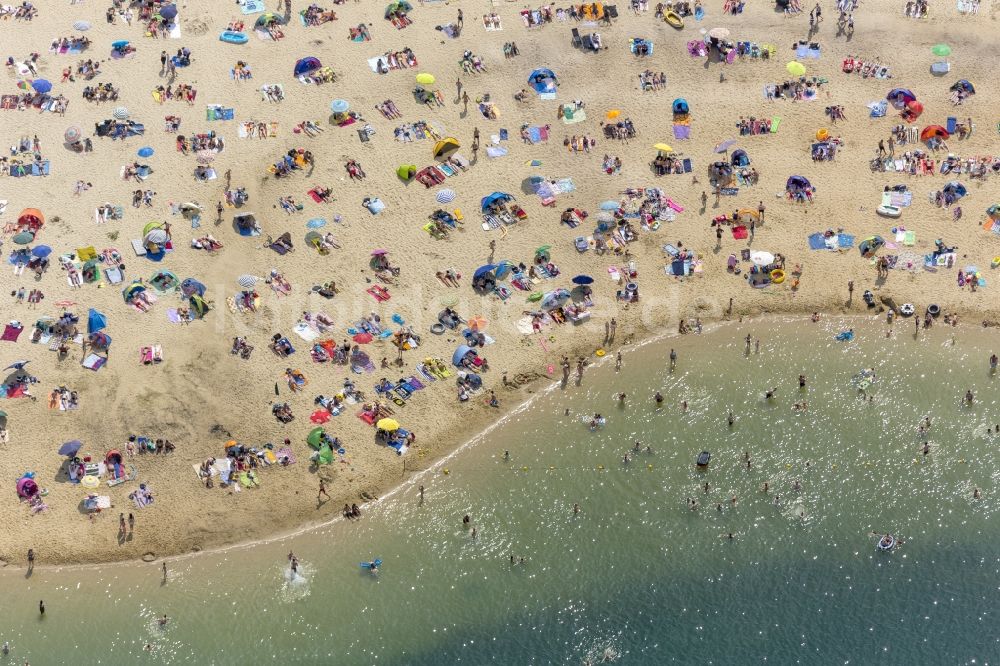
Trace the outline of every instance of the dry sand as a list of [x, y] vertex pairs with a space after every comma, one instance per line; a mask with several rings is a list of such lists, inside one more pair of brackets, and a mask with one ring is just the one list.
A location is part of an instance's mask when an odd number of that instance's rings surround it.
[[[861, 291], [876, 288], [874, 268], [853, 249], [843, 253], [809, 252], [805, 236], [833, 225], [862, 238], [894, 226], [874, 213], [883, 185], [906, 182], [916, 194], [900, 222], [917, 233], [920, 253], [941, 236], [986, 272], [991, 284], [976, 293], [956, 288], [955, 270], [894, 272], [877, 291], [919, 305], [936, 301], [977, 321], [997, 311], [989, 265], [997, 240], [979, 227], [997, 188], [968, 180], [962, 221], [929, 204], [926, 194], [947, 179], [869, 173], [872, 150], [899, 118], [869, 119], [865, 105], [898, 85], [913, 89], [927, 108], [920, 125], [970, 115], [978, 125], [970, 140], [950, 142], [957, 155], [1000, 153], [996, 132], [997, 84], [988, 71], [1000, 58], [994, 16], [958, 17], [951, 2], [934, 3], [932, 19], [904, 19], [901, 2], [863, 0], [853, 40], [834, 38], [835, 6], [824, 0], [823, 57], [806, 65], [830, 81], [816, 102], [764, 101], [762, 86], [785, 78], [791, 43], [806, 34], [808, 17], [783, 18], [765, 0], [753, 0], [741, 17], [720, 16], [722, 0], [708, 0], [706, 20], [678, 32], [653, 18], [652, 10], [635, 17], [623, 2], [616, 25], [600, 28], [608, 51], [588, 55], [570, 47], [570, 21], [526, 30], [515, 3], [497, 4], [504, 30], [487, 33], [479, 20], [487, 5], [465, 6], [465, 30], [458, 40], [445, 39], [433, 26], [455, 20], [457, 4], [427, 4], [413, 9], [414, 24], [399, 32], [383, 19], [381, 6], [340, 5], [336, 22], [304, 29], [294, 16], [283, 41], [233, 46], [217, 40], [228, 22], [240, 18], [231, 1], [180, 4], [181, 39], [144, 39], [140, 25], [106, 25], [103, 4], [39, 0], [40, 16], [30, 23], [0, 22], [4, 57], [40, 52], [39, 71], [72, 101], [65, 117], [34, 111], [0, 111], [0, 142], [37, 134], [52, 166], [50, 178], [0, 178], [0, 198], [10, 201], [1, 221], [11, 222], [22, 208], [39, 206], [49, 219], [38, 240], [61, 254], [82, 246], [118, 247], [125, 257], [126, 279], [148, 278], [160, 267], [203, 281], [216, 307], [204, 320], [185, 325], [168, 324], [166, 296], [146, 315], [125, 307], [118, 286], [71, 288], [56, 264], [39, 283], [46, 297], [37, 311], [5, 300], [3, 318], [27, 323], [19, 343], [0, 343], [4, 362], [30, 358], [39, 401], [5, 400], [10, 436], [0, 459], [7, 519], [0, 529], [0, 558], [18, 564], [32, 546], [42, 564], [163, 556], [247, 540], [334, 516], [363, 490], [377, 494], [500, 416], [477, 398], [461, 406], [451, 382], [437, 382], [396, 413], [420, 445], [402, 458], [373, 442], [373, 430], [347, 411], [326, 428], [345, 442], [349, 462], [320, 469], [334, 500], [316, 506], [317, 474], [308, 464], [305, 441], [314, 396], [335, 391], [349, 372], [342, 366], [315, 365], [291, 330], [303, 310], [323, 310], [335, 318], [341, 340], [350, 322], [371, 311], [398, 313], [423, 334], [424, 347], [405, 356], [406, 367], [353, 378], [369, 394], [375, 379], [409, 374], [424, 356], [450, 358], [456, 339], [427, 333], [444, 297], [457, 296], [459, 313], [490, 319], [487, 386], [497, 388], [505, 409], [534, 389], [501, 389], [500, 371], [543, 373], [564, 354], [594, 356], [611, 316], [619, 318], [618, 341], [637, 339], [692, 317], [721, 318], [732, 296], [737, 316], [767, 312], [862, 311]], [[591, 211], [626, 187], [661, 186], [688, 210], [632, 245], [644, 301], [628, 309], [617, 306], [606, 268], [622, 260], [573, 250], [574, 231], [559, 224], [559, 211], [571, 205]], [[546, 329], [543, 337], [520, 335], [513, 324], [528, 307], [518, 292], [505, 304], [475, 295], [468, 285], [473, 269], [489, 260], [489, 240], [497, 239], [496, 258], [530, 262], [535, 246], [550, 244], [563, 276], [543, 286], [569, 286], [569, 277], [583, 272], [596, 277], [594, 319], [583, 326]], [[395, 142], [393, 127], [421, 119], [437, 122], [462, 142], [465, 157], [477, 126], [485, 142], [503, 126], [511, 133], [508, 157], [480, 160], [448, 183], [465, 215], [465, 228], [438, 242], [421, 230], [438, 191], [396, 179], [397, 164], [430, 165], [433, 141]], [[178, 447], [173, 455], [136, 457], [139, 477], [155, 491], [155, 505], [136, 511], [127, 499], [134, 482], [108, 490], [115, 507], [91, 520], [79, 509], [85, 490], [60, 476], [59, 443], [79, 437], [93, 457], [122, 444], [130, 432], [170, 438]], [[59, 84], [60, 72], [79, 58], [46, 51], [81, 18], [92, 22], [90, 57], [103, 60], [100, 82], [112, 82], [147, 135], [122, 141], [94, 138], [94, 153], [77, 155], [62, 147], [65, 127], [76, 124], [88, 135], [116, 104], [93, 105], [80, 98], [85, 82]], [[768, 212], [752, 247], [780, 253], [805, 267], [797, 293], [786, 284], [755, 291], [724, 269], [727, 255], [747, 245], [728, 236], [716, 251], [712, 216], [763, 200]], [[97, 373], [81, 368], [79, 345], [64, 362], [28, 339], [31, 324], [63, 298], [106, 313], [113, 342], [109, 365]], [[233, 232], [229, 208], [222, 226], [212, 224], [228, 168], [235, 186], [246, 186], [266, 236], [288, 231], [300, 242], [309, 218], [341, 215], [344, 223], [328, 225], [344, 246], [325, 258], [302, 246], [284, 258]], [[237, 493], [202, 487], [191, 466], [222, 452], [230, 436], [251, 445], [291, 438], [299, 463], [262, 471], [262, 488]], [[734, 135], [740, 115], [783, 117], [779, 133], [740, 139], [761, 175], [759, 184], [699, 211], [715, 144]], [[701, 27], [728, 26], [734, 38], [777, 44], [777, 57], [722, 66], [687, 57], [684, 46]], [[194, 156], [182, 156], [162, 126], [165, 115], [181, 115], [183, 135], [215, 130], [227, 145], [215, 163], [220, 180], [194, 182]], [[160, 82], [158, 55], [184, 46], [193, 50], [194, 62], [176, 78], [199, 89], [196, 105], [154, 102], [149, 92]], [[274, 267], [295, 286], [292, 296], [279, 298], [264, 287], [257, 316], [232, 315], [225, 305], [242, 273], [266, 275]], [[561, 141], [571, 133], [599, 136], [603, 114], [613, 108], [633, 119], [640, 136], [626, 145], [600, 140], [589, 156], [568, 154]], [[504, 235], [480, 229], [479, 199], [496, 189], [515, 193], [530, 218]], [[454, 101], [459, 58], [466, 48], [483, 57], [489, 73], [460, 76], [470, 97], [490, 92], [502, 115], [494, 122]], [[369, 251], [384, 246], [403, 273], [390, 301], [380, 306], [366, 294]], [[129, 244], [147, 221], [171, 221], [176, 250], [159, 265], [133, 256]], [[131, 208], [132, 183], [122, 181], [118, 171], [145, 145], [154, 146], [153, 175], [143, 186], [157, 191], [154, 208]], [[704, 255], [704, 275], [683, 281], [664, 276], [661, 244], [679, 241]], [[278, 138], [238, 139], [236, 122], [205, 122], [205, 104], [235, 106], [237, 120], [278, 121]], [[654, 178], [648, 165], [658, 141], [666, 141], [695, 161], [695, 175]], [[573, 177], [577, 190], [548, 209], [521, 188], [525, 177]], [[333, 98], [346, 98], [377, 130], [370, 143], [360, 143], [355, 129], [329, 126], [328, 105]], [[511, 99], [538, 65], [553, 68], [560, 78], [558, 101]], [[266, 165], [294, 146], [316, 154], [316, 171], [279, 180], [265, 175]], [[291, 77], [297, 57], [316, 55], [340, 76], [335, 84], [307, 87]], [[37, 516], [17, 502], [13, 481], [26, 470], [35, 471], [50, 509]], [[840, 73], [846, 54], [882, 58], [895, 77], [883, 82]], [[364, 60], [406, 46], [413, 48], [421, 66], [378, 76]], [[818, 127], [832, 128], [846, 144], [835, 163], [812, 163], [810, 141]], [[412, 99], [416, 71], [433, 72], [448, 103], [433, 110]], [[814, 205], [793, 205], [779, 196], [792, 173], [806, 174], [819, 189]], [[692, 138], [684, 143], [671, 140], [670, 102], [684, 96], [692, 106]], [[79, 411], [47, 410], [46, 392], [59, 384], [80, 391]], [[932, 43], [952, 44], [952, 75], [939, 79], [929, 75]], [[194, 200], [207, 207], [199, 231], [169, 212], [168, 203]], [[948, 102], [948, 86], [960, 77], [973, 80], [979, 93], [957, 110]], [[528, 147], [517, 137], [521, 123], [552, 124], [550, 142]], [[584, 99], [589, 119], [569, 127], [556, 120], [557, 105]], [[273, 356], [266, 345], [275, 331], [289, 335], [300, 351], [287, 361]], [[646, 67], [668, 74], [666, 91], [640, 92], [636, 75]], [[284, 427], [270, 415], [276, 381], [297, 419]], [[93, 208], [106, 201], [125, 206], [125, 219], [95, 226]], [[655, 40], [655, 56], [639, 61], [628, 53], [627, 38], [636, 34]], [[303, 370], [310, 382], [304, 393], [289, 395], [281, 376], [288, 365]], [[197, 232], [211, 232], [226, 245], [216, 256], [187, 247]], [[342, 289], [334, 302], [307, 296], [309, 287], [332, 277]], [[139, 50], [135, 59], [109, 60], [110, 42], [130, 38]], [[118, 511], [136, 513], [136, 532], [123, 543], [116, 538]], [[155, 367], [138, 363], [139, 346], [160, 343], [166, 360]], [[235, 335], [246, 335], [256, 349], [249, 363], [228, 353]], [[257, 89], [268, 82], [284, 84], [286, 99], [278, 104], [263, 102]], [[313, 184], [333, 187], [336, 202], [319, 206], [305, 196]], [[401, 121], [384, 120], [372, 106], [391, 97], [404, 114]], [[464, 274], [462, 289], [447, 289], [434, 276], [450, 266]], [[291, 132], [305, 118], [321, 122], [326, 131], [316, 140]], [[610, 177], [599, 170], [603, 153], [622, 157], [622, 176]], [[254, 79], [235, 83], [228, 72], [238, 58], [251, 64]], [[344, 159], [358, 159], [369, 175], [363, 183], [347, 180]], [[306, 203], [304, 212], [288, 216], [274, 205], [286, 194]], [[386, 213], [374, 218], [361, 207], [362, 197], [376, 195], [387, 203]], [[844, 104], [848, 120], [830, 127], [823, 113], [826, 105]], [[348, 27], [369, 22], [372, 42], [349, 42]], [[372, 358], [393, 357], [394, 348], [383, 341], [367, 346]], [[522, 55], [505, 61], [501, 46], [515, 40]], [[8, 67], [2, 92], [16, 93], [17, 75]], [[6, 274], [7, 292], [34, 279]], [[71, 193], [77, 178], [95, 185], [78, 198]], [[848, 279], [856, 281], [854, 304], [846, 305]]]

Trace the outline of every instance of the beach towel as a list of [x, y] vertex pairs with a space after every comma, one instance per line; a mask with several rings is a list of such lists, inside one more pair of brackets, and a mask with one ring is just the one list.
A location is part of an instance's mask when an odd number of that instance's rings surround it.
[[821, 250], [826, 249], [826, 241], [824, 235], [818, 232], [810, 235], [808, 238], [808, 242], [810, 250]]
[[265, 11], [264, 0], [240, 0], [242, 14], [249, 15]]
[[496, 158], [508, 155], [508, 148], [501, 146], [487, 146], [486, 150], [488, 157], [492, 158]]
[[234, 108], [226, 108], [219, 105], [208, 105], [206, 108], [206, 121], [229, 120], [234, 120], [235, 116], [235, 112]]
[[563, 123], [568, 124], [573, 124], [586, 120], [586, 114], [584, 109], [564, 109]]
[[538, 94], [539, 99], [546, 100], [555, 100], [557, 93], [555, 92], [543, 92]]
[[690, 138], [690, 134], [691, 130], [690, 126], [686, 124], [673, 124], [673, 130], [674, 138], [680, 140], [685, 140]]
[[123, 275], [121, 270], [117, 267], [113, 267], [107, 268], [104, 272], [110, 284], [117, 284], [123, 281]]
[[736, 226], [732, 228], [732, 235], [734, 239], [740, 240], [748, 238], [749, 234], [748, 229], [744, 226]]
[[911, 246], [915, 245], [916, 241], [916, 235], [915, 231], [906, 231], [904, 236], [903, 243], [906, 246]]
[[106, 362], [106, 358], [96, 355], [98, 354], [91, 353], [86, 357], [82, 363], [83, 367], [96, 371], [100, 369]]
[[299, 322], [293, 327], [293, 331], [301, 338], [307, 342], [311, 342], [319, 337], [319, 333], [306, 322]]
[[16, 342], [24, 329], [23, 326], [15, 326], [11, 324], [7, 324], [0, 340], [6, 341]]
[[779, 125], [780, 125], [781, 119], [780, 117], [774, 117], [771, 122], [770, 133], [777, 133]]
[[853, 235], [842, 233], [838, 235], [838, 248], [850, 248], [854, 246], [855, 238]]

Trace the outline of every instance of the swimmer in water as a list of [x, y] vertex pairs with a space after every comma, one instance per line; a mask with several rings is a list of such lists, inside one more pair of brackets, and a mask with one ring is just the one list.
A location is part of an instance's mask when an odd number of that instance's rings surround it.
[[619, 403], [623, 404], [627, 398], [627, 394], [624, 392], [620, 392], [617, 394], [617, 398], [619, 402]]
[[166, 625], [169, 621], [168, 615], [164, 614], [163, 617], [158, 620], [158, 624], [162, 627]]
[[626, 464], [630, 462], [630, 459], [628, 454], [627, 451], [624, 455], [623, 459], [623, 463], [627, 463]]
[[977, 500], [981, 498], [981, 492], [979, 488], [975, 488], [973, 494], [973, 498]]
[[800, 480], [796, 479], [793, 483], [793, 490], [796, 492], [800, 492], [802, 488], [802, 485]]
[[645, 450], [646, 454], [651, 455], [653, 454], [653, 450], [652, 450], [651, 446], [647, 445]]
[[806, 379], [805, 375], [800, 374], [798, 378], [799, 389], [804, 388], [805, 388], [806, 384]]
[[974, 402], [974, 397], [973, 392], [969, 389], [968, 389], [965, 395], [965, 402], [970, 405]]
[[662, 405], [664, 399], [662, 395], [658, 390], [654, 395], [654, 399], [658, 407]]
[[774, 395], [776, 391], [776, 388], [773, 388], [765, 392], [765, 399], [769, 400], [773, 399]]
[[573, 511], [574, 515], [576, 515], [580, 513], [581, 509], [579, 503], [574, 503]]
[[503, 458], [505, 461], [509, 461], [510, 459], [510, 455], [509, 450], [505, 450]]
[[681, 404], [681, 408], [683, 412], [686, 412], [688, 408], [688, 403], [685, 399]]
[[925, 441], [923, 444], [922, 449], [922, 453], [925, 457], [926, 456], [928, 455], [930, 451], [930, 447], [929, 442]]
[[641, 445], [639, 441], [635, 441], [633, 449], [635, 452], [639, 452], [641, 448]]
[[732, 411], [729, 411], [728, 416], [728, 424], [731, 428], [734, 425], [735, 419], [734, 415]]
[[990, 356], [989, 363], [990, 368], [993, 373], [997, 370], [998, 362], [998, 357], [995, 353]]
[[796, 411], [806, 411], [808, 408], [808, 403], [804, 401], [796, 403], [794, 403], [792, 408]]
[[463, 518], [463, 524], [466, 528], [470, 525], [471, 521], [470, 515], [466, 514]]

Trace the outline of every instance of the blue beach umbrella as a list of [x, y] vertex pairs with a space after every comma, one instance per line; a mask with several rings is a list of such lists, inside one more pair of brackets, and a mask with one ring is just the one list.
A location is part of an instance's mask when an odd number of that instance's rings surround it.
[[121, 49], [129, 45], [130, 41], [128, 40], [118, 40], [111, 44], [112, 48], [117, 49]]
[[75, 456], [78, 451], [82, 448], [83, 444], [80, 440], [73, 440], [62, 444], [58, 451], [58, 455], [68, 456], [70, 457]]
[[137, 155], [141, 157], [147, 158], [153, 155], [155, 151], [152, 147], [147, 146], [141, 148], [137, 151]]
[[52, 83], [45, 79], [35, 79], [31, 84], [32, 88], [39, 93], [49, 93], [52, 89]]
[[52, 253], [52, 248], [46, 245], [40, 245], [34, 248], [33, 248], [31, 252], [32, 256], [39, 258], [44, 258], [48, 256]]
[[578, 275], [572, 278], [572, 283], [579, 285], [587, 285], [591, 284], [595, 281], [591, 276], [585, 275]]
[[452, 361], [455, 366], [461, 366], [463, 360], [468, 353], [473, 350], [467, 345], [460, 345], [454, 352]]
[[88, 312], [88, 333], [93, 333], [103, 329], [107, 324], [105, 315], [94, 309], [90, 308]]
[[197, 280], [189, 277], [183, 280], [180, 285], [181, 291], [185, 296], [190, 296], [194, 294], [201, 296], [205, 295], [206, 288], [204, 284]]
[[473, 276], [473, 279], [478, 279], [483, 276], [493, 271], [498, 267], [495, 265], [489, 264], [480, 267], [476, 270]]
[[306, 227], [312, 229], [320, 228], [326, 225], [327, 221], [323, 218], [313, 218], [306, 223]]
[[349, 104], [346, 100], [340, 99], [336, 99], [331, 102], [330, 106], [331, 110], [335, 113], [346, 113], [349, 108]]
[[600, 203], [600, 209], [604, 211], [614, 211], [620, 208], [620, 204], [618, 201], [608, 200]]
[[169, 4], [164, 6], [159, 10], [159, 14], [163, 17], [167, 19], [172, 19], [176, 17], [178, 12], [176, 5]]

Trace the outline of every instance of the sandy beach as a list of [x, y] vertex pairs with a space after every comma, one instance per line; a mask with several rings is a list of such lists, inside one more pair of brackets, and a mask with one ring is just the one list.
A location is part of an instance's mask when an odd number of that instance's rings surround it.
[[[996, 176], [957, 175], [967, 194], [946, 209], [930, 198], [956, 176], [872, 171], [870, 163], [903, 120], [891, 104], [884, 117], [870, 118], [868, 106], [896, 87], [911, 90], [924, 107], [913, 128], [946, 125], [949, 115], [975, 126], [968, 138], [948, 137], [946, 150], [931, 151], [923, 141], [894, 146], [896, 157], [919, 148], [935, 159], [998, 156], [996, 83], [984, 75], [1000, 55], [991, 10], [961, 16], [952, 3], [934, 3], [925, 19], [904, 17], [902, 2], [863, 0], [854, 14], [854, 34], [836, 36], [837, 5], [824, 0], [818, 58], [799, 57], [808, 75], [825, 78], [813, 100], [766, 99], [765, 87], [788, 80], [797, 40], [808, 38], [809, 16], [774, 12], [773, 3], [753, 0], [740, 15], [723, 15], [721, 0], [705, 2], [705, 17], [677, 31], [649, 10], [636, 13], [623, 4], [612, 24], [590, 25], [570, 17], [527, 28], [516, 3], [494, 4], [502, 29], [486, 28], [481, 7], [439, 2], [414, 5], [402, 30], [383, 18], [382, 6], [323, 5], [337, 20], [306, 27], [296, 1], [278, 42], [259, 38], [237, 3], [178, 3], [176, 38], [148, 38], [140, 20], [106, 22], [106, 5], [40, 0], [33, 20], [0, 20], [6, 67], [2, 95], [18, 95], [42, 78], [70, 102], [64, 113], [0, 109], [1, 140], [12, 146], [37, 137], [49, 176], [0, 177], [5, 258], [11, 256], [21, 210], [39, 209], [46, 220], [27, 247], [50, 246], [51, 263], [40, 279], [5, 263], [4, 322], [22, 322], [21, 334], [2, 343], [4, 365], [26, 360], [32, 396], [3, 400], [8, 434], [0, 461], [8, 519], [0, 529], [0, 560], [22, 567], [32, 547], [39, 566], [166, 556], [259, 538], [338, 515], [345, 502], [363, 504], [450, 450], [548, 382], [561, 380], [560, 359], [610, 360], [619, 348], [680, 324], [774, 313], [865, 313], [863, 292], [923, 311], [932, 302], [971, 327], [999, 317], [991, 264], [1000, 247], [986, 224]], [[355, 416], [362, 404], [348, 404], [322, 427], [345, 449], [328, 464], [312, 465], [307, 441], [318, 396], [336, 395], [348, 377], [372, 401], [376, 382], [418, 376], [417, 364], [436, 357], [449, 367], [464, 328], [438, 335], [429, 331], [446, 305], [466, 319], [485, 319], [483, 388], [461, 403], [453, 374], [390, 406], [398, 423], [416, 437], [404, 456], [376, 441], [374, 427]], [[660, 188], [678, 210], [649, 231], [630, 218], [637, 237], [618, 252], [576, 251], [574, 239], [593, 235], [603, 201], [620, 201], [628, 188]], [[389, 331], [409, 325], [421, 341], [396, 367], [397, 348], [386, 337], [358, 344], [376, 366], [371, 373], [309, 358], [312, 342], [350, 340], [357, 321], [372, 312]], [[257, 468], [258, 487], [207, 486], [196, 470], [207, 458], [225, 458], [227, 441], [279, 450], [287, 438], [295, 463]], [[90, 308], [106, 316], [107, 363], [96, 372], [81, 365], [92, 346], [69, 342], [66, 357], [31, 339], [36, 320], [75, 313], [84, 339]], [[173, 323], [167, 312], [190, 304], [167, 290], [143, 313], [124, 301], [122, 289], [164, 271], [200, 282], [212, 311], [187, 323]], [[397, 176], [397, 167], [435, 165], [435, 139], [397, 140], [394, 129], [420, 120], [457, 141], [468, 164], [435, 188]], [[471, 289], [477, 267], [506, 261], [529, 264], [545, 245], [559, 273], [502, 299]], [[545, 322], [532, 333], [529, 296], [573, 288], [572, 277], [593, 276], [590, 317], [580, 324]], [[100, 461], [120, 450], [127, 481], [90, 490], [69, 480], [61, 444], [82, 441], [78, 456]], [[774, 55], [720, 63], [689, 55], [687, 44], [714, 27], [728, 28], [731, 40], [773, 46]], [[758, 289], [726, 265], [729, 256], [748, 249], [784, 256], [786, 279]], [[744, 149], [760, 179], [717, 198], [710, 183], [710, 164]], [[121, 258], [98, 265], [102, 279], [75, 288], [56, 258], [116, 248]], [[495, 191], [512, 194], [527, 219], [483, 230], [480, 201]], [[764, 217], [750, 238], [736, 239], [727, 225], [718, 244], [714, 217], [763, 205]], [[132, 252], [149, 222], [168, 222], [172, 249], [158, 262]], [[115, 141], [94, 131], [121, 106], [144, 134]], [[657, 176], [650, 165], [661, 142], [692, 163], [688, 173]], [[877, 214], [885, 187], [905, 183], [913, 198], [897, 220]], [[213, 157], [179, 152], [176, 139], [213, 132], [225, 143]], [[315, 165], [278, 178], [267, 168], [293, 148], [311, 152]], [[311, 56], [335, 72], [335, 82], [302, 83], [293, 75], [298, 60]], [[419, 64], [379, 75], [367, 60], [409, 47]], [[229, 307], [245, 275], [260, 277], [256, 312]], [[436, 209], [460, 211], [464, 220], [440, 239], [423, 229]], [[171, 440], [174, 452], [127, 456], [129, 435]], [[554, 100], [532, 92], [527, 78], [538, 67], [552, 69], [559, 81]], [[882, 79], [841, 71], [849, 55], [880, 62], [892, 76]], [[668, 276], [666, 244], [694, 253], [690, 276]], [[333, 324], [309, 341], [294, 333], [305, 312], [327, 314]], [[444, 104], [421, 104], [414, 95], [417, 73], [432, 73]], [[573, 181], [549, 206], [532, 190], [530, 178]], [[670, 105], [680, 97], [690, 106], [689, 139], [675, 139]], [[814, 161], [811, 154], [820, 128], [841, 141], [834, 160]], [[155, 99], [155, 87], [189, 83], [198, 93], [192, 102]], [[336, 245], [323, 255], [303, 240], [318, 217]], [[811, 204], [789, 201], [785, 182], [796, 174], [812, 183]], [[16, 482], [32, 472], [44, 510], [36, 511], [17, 494]], [[89, 58], [101, 61], [98, 77], [63, 81], [63, 70]], [[600, 33], [605, 49], [591, 54], [572, 46], [571, 30]], [[48, 49], [54, 39], [85, 34], [91, 45], [77, 55]], [[740, 135], [736, 123], [748, 117], [779, 119], [765, 135]], [[637, 134], [628, 141], [605, 138], [601, 125], [629, 118]], [[160, 54], [191, 51], [191, 61], [171, 78], [161, 69]], [[250, 199], [240, 207], [215, 207], [224, 200], [227, 172]], [[340, 99], [362, 118], [343, 127], [332, 123], [331, 101]], [[84, 87], [112, 83], [119, 99], [97, 103], [83, 99]], [[810, 250], [809, 236], [829, 230], [843, 239], [838, 250]], [[386, 285], [371, 266], [377, 248], [400, 273]], [[263, 228], [260, 236], [240, 236], [232, 218], [250, 212]], [[238, 20], [246, 23], [247, 44], [220, 42], [220, 32]], [[77, 393], [78, 407], [64, 411], [48, 397], [57, 386]], [[74, 152], [64, 138], [71, 125], [92, 141], [92, 152]], [[646, 69], [667, 75], [662, 90], [641, 90], [638, 75]], [[975, 84], [975, 94], [954, 106], [949, 88], [963, 78]], [[122, 169], [139, 161], [153, 170], [143, 182], [123, 180]], [[558, 109], [582, 100], [586, 119], [568, 125]], [[112, 506], [94, 514], [82, 505], [89, 491], [110, 498]], [[297, 352], [281, 358], [268, 348], [274, 335], [286, 336]], [[571, 152], [563, 140], [584, 135], [597, 139], [589, 152]], [[887, 242], [874, 256], [861, 256], [859, 242], [877, 234]], [[105, 204], [122, 208], [122, 217], [97, 224], [94, 210]], [[282, 256], [264, 243], [287, 232], [295, 248]], [[207, 104], [234, 109], [232, 120], [206, 120]], [[524, 142], [523, 125], [547, 128], [548, 141]], [[176, 206], [191, 201], [203, 208], [197, 228]], [[576, 229], [559, 222], [570, 207], [589, 213]], [[630, 54], [630, 37], [652, 40], [651, 56]], [[265, 125], [269, 137], [239, 137], [247, 121]], [[142, 483], [155, 500], [141, 509], [129, 498]], [[288, 403], [295, 419], [283, 424], [271, 413], [275, 403]], [[615, 298], [630, 280], [641, 290], [638, 303]], [[456, 39], [436, 27], [454, 23], [461, 7], [465, 25]], [[198, 182], [194, 170], [210, 160], [218, 178]], [[468, 49], [486, 70], [465, 72], [460, 62]], [[247, 360], [230, 352], [237, 336], [254, 348]], [[876, 258], [897, 257], [886, 278], [876, 276]], [[16, 291], [41, 289], [40, 304], [20, 303]], [[285, 369], [299, 370], [308, 383], [291, 391]], [[132, 206], [134, 190], [153, 190], [151, 205]], [[208, 233], [223, 246], [213, 251], [191, 247]], [[924, 256], [955, 247], [946, 260], [926, 268]], [[312, 288], [333, 280], [339, 293], [327, 300]], [[488, 93], [497, 118], [484, 117], [476, 102]], [[402, 117], [386, 118], [375, 106], [391, 99]], [[124, 263], [122, 283], [112, 284], [103, 270]], [[117, 40], [129, 40], [135, 53], [110, 57]], [[270, 102], [261, 87], [281, 84], [284, 99]], [[621, 158], [619, 174], [601, 169], [604, 155]], [[435, 275], [451, 268], [462, 276], [451, 288]], [[363, 23], [372, 39], [352, 42], [349, 31]], [[135, 514], [135, 528], [120, 532], [118, 514]], [[315, 187], [332, 189], [329, 204], [308, 196]], [[366, 177], [350, 179], [346, 161], [357, 160]], [[161, 360], [143, 364], [143, 347], [157, 347]], [[322, 128], [313, 138], [295, 128], [305, 120]], [[362, 203], [375, 196], [386, 206], [375, 216]], [[284, 277], [291, 291], [272, 289], [272, 270]], [[249, 66], [253, 78], [234, 79], [237, 60]], [[963, 278], [969, 265], [979, 268], [975, 290]], [[842, 106], [845, 118], [832, 122], [824, 108]], [[931, 64], [945, 59], [951, 72], [934, 76]], [[902, 320], [893, 335], [912, 334], [913, 322]], [[181, 118], [177, 132], [164, 131], [168, 115]], [[282, 210], [282, 197], [292, 197], [303, 209]], [[388, 289], [388, 301], [372, 297], [373, 284]], [[950, 56], [934, 56], [935, 44], [950, 44]], [[506, 59], [503, 46], [512, 41], [520, 54]], [[447, 187], [455, 199], [441, 204], [435, 197]], [[22, 70], [34, 51], [36, 76]], [[316, 499], [321, 478], [330, 498]], [[476, 130], [483, 146], [471, 151]]]

